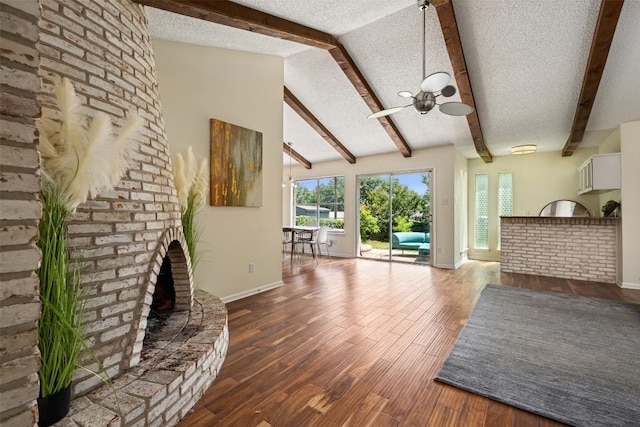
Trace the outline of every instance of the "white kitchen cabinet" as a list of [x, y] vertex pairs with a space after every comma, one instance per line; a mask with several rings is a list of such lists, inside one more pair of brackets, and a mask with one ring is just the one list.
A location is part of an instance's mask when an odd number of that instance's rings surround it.
[[605, 154], [593, 155], [578, 168], [578, 195], [592, 191], [606, 191], [620, 189], [621, 185], [621, 170], [620, 153], [611, 153]]

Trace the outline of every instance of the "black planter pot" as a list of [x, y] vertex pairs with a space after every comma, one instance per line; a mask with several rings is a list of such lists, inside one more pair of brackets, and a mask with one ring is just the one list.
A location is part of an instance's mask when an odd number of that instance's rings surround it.
[[39, 419], [38, 423], [39, 427], [47, 427], [52, 425], [65, 417], [69, 410], [71, 397], [71, 384], [69, 386], [59, 391], [44, 398], [40, 397], [37, 399], [38, 405]]

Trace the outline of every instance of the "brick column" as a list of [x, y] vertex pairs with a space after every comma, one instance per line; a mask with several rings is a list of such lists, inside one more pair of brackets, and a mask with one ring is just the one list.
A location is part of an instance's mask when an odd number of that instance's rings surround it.
[[40, 106], [35, 96], [40, 89], [40, 79], [38, 75], [39, 57], [36, 45], [38, 38], [37, 24], [40, 13], [38, 0], [0, 0], [1, 54], [2, 67], [0, 81], [0, 192], [2, 199], [0, 206], [0, 273], [1, 277], [0, 292], [0, 369], [0, 424], [10, 426], [32, 426], [36, 421], [37, 408], [36, 401], [39, 394], [39, 383], [37, 375], [39, 360], [36, 323], [40, 316], [39, 283], [35, 272], [40, 262], [40, 252], [35, 244], [38, 238], [38, 222], [41, 215], [39, 165], [35, 120], [40, 114]]
[[[44, 115], [56, 115], [53, 92], [54, 84], [63, 77], [69, 78], [83, 104], [82, 112], [91, 117], [100, 111], [109, 115], [117, 133], [129, 109], [134, 111], [144, 120], [144, 130], [138, 138], [131, 168], [113, 191], [100, 194], [97, 198], [82, 205], [69, 219], [69, 244], [72, 254], [82, 268], [81, 282], [86, 301], [84, 319], [89, 344], [109, 375], [115, 377], [125, 372], [136, 360], [135, 347], [149, 286], [153, 278], [156, 257], [167, 230], [181, 229], [180, 216], [160, 101], [155, 63], [143, 7], [128, 0], [40, 0], [42, 11], [38, 49], [41, 55], [40, 75], [42, 79], [42, 89], [39, 95]], [[77, 370], [73, 388], [74, 395], [83, 394], [99, 385], [102, 380], [84, 371]], [[83, 355], [81, 362], [94, 370], [98, 368], [92, 357]]]

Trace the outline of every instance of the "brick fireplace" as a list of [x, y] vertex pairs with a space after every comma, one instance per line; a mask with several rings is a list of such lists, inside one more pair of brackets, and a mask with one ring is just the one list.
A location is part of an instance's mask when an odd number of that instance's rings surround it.
[[[37, 392], [37, 334], [34, 327], [39, 315], [36, 270], [40, 254], [35, 247], [40, 210], [36, 120], [40, 115], [56, 115], [53, 96], [54, 83], [68, 76], [82, 101], [84, 113], [90, 116], [101, 110], [109, 115], [118, 129], [128, 110], [134, 110], [146, 122], [131, 167], [115, 189], [81, 206], [69, 220], [69, 246], [82, 271], [81, 282], [86, 301], [83, 321], [88, 344], [114, 381], [124, 414], [114, 409], [111, 391], [105, 391], [99, 378], [80, 370], [75, 373], [72, 416], [104, 420], [104, 425], [119, 416], [119, 425], [174, 425], [197, 400], [217, 375], [228, 347], [226, 308], [217, 297], [194, 289], [192, 271], [182, 230], [160, 100], [154, 59], [144, 9], [128, 0], [2, 0], [3, 60], [7, 70], [6, 97], [3, 93], [1, 134], [3, 203], [2, 219], [6, 225], [2, 230], [3, 291], [0, 299], [3, 321], [1, 420], [12, 425], [33, 425]], [[175, 299], [175, 318], [160, 341], [144, 348], [151, 356], [141, 360], [149, 311], [164, 257], [170, 259]], [[80, 362], [95, 370], [99, 368], [88, 355]]]

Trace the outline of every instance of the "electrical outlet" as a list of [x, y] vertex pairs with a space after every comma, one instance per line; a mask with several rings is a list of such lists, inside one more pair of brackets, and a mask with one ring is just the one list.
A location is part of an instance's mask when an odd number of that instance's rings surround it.
[[441, 253], [441, 247], [438, 247], [437, 249], [437, 253]]
[[255, 263], [251, 262], [253, 263], [249, 263], [249, 273], [254, 273], [255, 269]]

